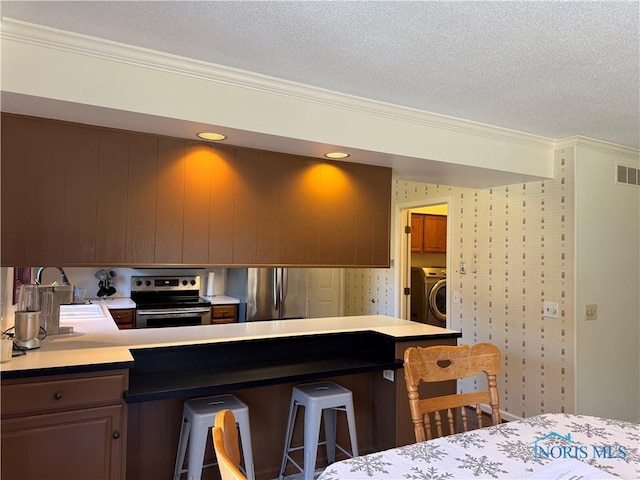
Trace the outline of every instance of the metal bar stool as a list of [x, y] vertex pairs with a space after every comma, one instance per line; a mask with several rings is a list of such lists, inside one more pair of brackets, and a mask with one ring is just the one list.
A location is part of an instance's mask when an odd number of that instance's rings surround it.
[[[358, 456], [358, 450], [355, 417], [352, 394], [350, 390], [332, 382], [319, 382], [300, 385], [293, 388], [283, 456], [279, 478], [282, 480], [286, 466], [289, 461], [304, 474], [304, 480], [312, 480], [314, 475], [318, 445], [326, 445], [328, 462], [332, 464], [335, 460], [335, 453], [336, 447], [349, 457]], [[336, 427], [337, 411], [342, 411], [346, 413], [351, 445], [351, 454], [336, 443]], [[298, 406], [305, 406], [304, 427], [304, 445], [292, 447], [291, 444]], [[304, 469], [290, 456], [291, 452], [304, 449]], [[319, 443], [321, 416], [324, 420], [325, 440]]]
[[[232, 411], [236, 419], [240, 434], [245, 467], [244, 472], [249, 480], [255, 480], [252, 452], [248, 406], [232, 394], [215, 396], [192, 399], [185, 401], [183, 411], [183, 418], [174, 473], [174, 480], [179, 480], [182, 473], [187, 472], [187, 480], [200, 480], [203, 468], [217, 465], [217, 461], [204, 466], [204, 456], [209, 432], [215, 422], [215, 416], [220, 410], [227, 409]], [[183, 468], [187, 445], [189, 449], [187, 463], [187, 468]]]

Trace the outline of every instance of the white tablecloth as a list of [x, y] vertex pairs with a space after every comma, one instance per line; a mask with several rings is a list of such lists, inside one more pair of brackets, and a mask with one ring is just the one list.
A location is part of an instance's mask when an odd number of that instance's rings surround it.
[[[525, 478], [542, 469], [550, 469], [549, 465], [568, 465], [576, 460], [587, 464], [604, 472], [600, 478], [610, 475], [628, 479], [640, 479], [640, 425], [621, 421], [579, 415], [559, 414], [545, 414], [530, 418], [405, 446], [341, 461], [328, 466], [317, 480], [382, 479], [398, 480], [405, 479], [412, 480], [425, 479], [436, 480], [492, 478], [515, 479]], [[597, 473], [589, 478], [599, 478]]]

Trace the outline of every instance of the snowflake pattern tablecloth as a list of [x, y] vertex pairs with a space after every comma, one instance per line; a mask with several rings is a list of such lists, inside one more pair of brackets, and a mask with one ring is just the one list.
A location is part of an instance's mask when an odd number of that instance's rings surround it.
[[611, 475], [626, 479], [640, 479], [640, 425], [622, 421], [580, 415], [562, 414], [545, 414], [525, 419], [462, 433], [344, 460], [328, 466], [317, 480], [341, 480], [390, 479], [394, 480], [503, 479], [525, 478], [549, 463], [567, 458], [573, 458], [591, 465]]

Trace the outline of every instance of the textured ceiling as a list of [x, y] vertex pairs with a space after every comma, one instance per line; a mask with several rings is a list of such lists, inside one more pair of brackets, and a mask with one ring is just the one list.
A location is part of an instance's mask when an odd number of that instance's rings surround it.
[[483, 2], [321, 1], [131, 2], [1, 1], [3, 16], [228, 66], [348, 94], [558, 139], [578, 135], [640, 148], [640, 1], [563, 2]]

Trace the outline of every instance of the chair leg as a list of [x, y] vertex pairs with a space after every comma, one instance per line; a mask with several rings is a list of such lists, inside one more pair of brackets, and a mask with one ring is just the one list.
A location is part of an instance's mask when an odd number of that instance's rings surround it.
[[304, 450], [304, 480], [313, 480], [317, 455], [321, 419], [322, 417], [321, 412], [313, 408], [305, 407]]
[[336, 438], [337, 409], [332, 408], [325, 408], [323, 411], [323, 415], [325, 436], [327, 457], [328, 463], [330, 464], [335, 462]]
[[192, 425], [189, 446], [187, 472], [187, 480], [201, 480], [202, 470], [204, 462], [205, 450], [207, 443], [207, 435], [209, 431], [209, 426], [197, 424], [196, 425]]
[[240, 434], [243, 453], [246, 475], [249, 480], [255, 480], [255, 476], [253, 460], [251, 438], [248, 414], [242, 420], [238, 425]]
[[294, 399], [292, 399], [290, 405], [289, 415], [288, 419], [286, 435], [280, 472], [278, 478], [282, 480], [283, 476], [286, 466], [290, 448], [293, 431], [294, 426], [297, 413], [298, 406]]
[[357, 438], [356, 425], [354, 409], [353, 404], [351, 404], [346, 406], [346, 412], [351, 445], [352, 451], [352, 456], [355, 457], [359, 455], [358, 443]]
[[174, 471], [174, 480], [180, 480], [182, 467], [183, 468], [186, 451], [187, 446], [191, 428], [191, 422], [189, 422], [185, 416], [183, 419], [179, 440], [178, 451]]

